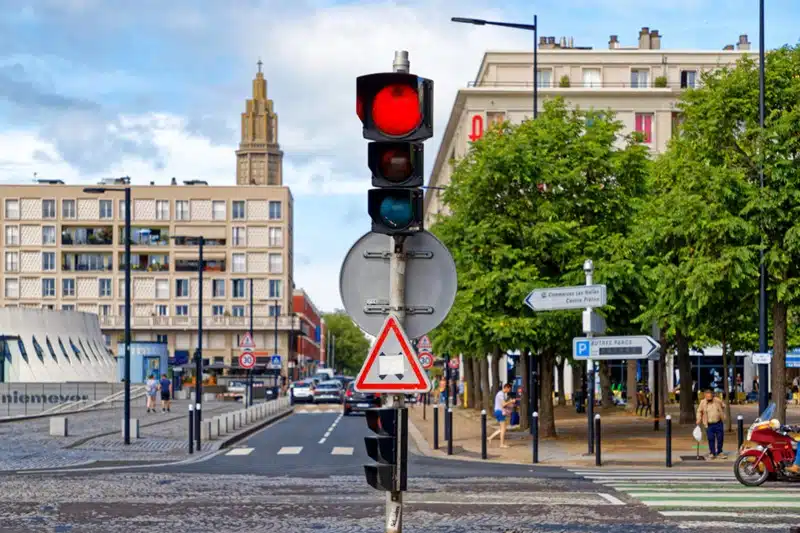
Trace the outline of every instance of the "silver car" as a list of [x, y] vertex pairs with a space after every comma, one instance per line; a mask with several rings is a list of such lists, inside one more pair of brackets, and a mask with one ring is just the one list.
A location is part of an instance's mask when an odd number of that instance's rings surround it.
[[318, 384], [314, 390], [313, 395], [315, 403], [342, 403], [343, 399], [343, 389], [340, 381], [336, 380], [328, 380]]

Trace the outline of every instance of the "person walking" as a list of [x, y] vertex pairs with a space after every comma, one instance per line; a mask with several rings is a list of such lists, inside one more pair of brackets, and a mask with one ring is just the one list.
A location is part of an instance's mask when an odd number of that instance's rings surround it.
[[510, 448], [505, 443], [506, 428], [512, 407], [515, 401], [514, 399], [509, 399], [508, 396], [511, 390], [511, 383], [506, 383], [500, 391], [496, 394], [494, 402], [494, 415], [496, 419], [500, 424], [500, 428], [487, 438], [487, 442], [499, 435], [500, 439], [500, 448]]
[[155, 399], [158, 387], [158, 384], [153, 374], [151, 374], [145, 383], [146, 403], [147, 413], [154, 412], [156, 411], [155, 404]]
[[161, 392], [161, 405], [162, 413], [166, 412], [170, 412], [172, 393], [172, 383], [166, 374], [162, 374], [161, 379], [159, 383], [159, 388]]
[[704, 398], [700, 403], [697, 410], [697, 425], [704, 425], [706, 429], [710, 453], [710, 459], [726, 459], [727, 455], [723, 453], [724, 431], [724, 404], [721, 399], [715, 396], [712, 389], [706, 389]]

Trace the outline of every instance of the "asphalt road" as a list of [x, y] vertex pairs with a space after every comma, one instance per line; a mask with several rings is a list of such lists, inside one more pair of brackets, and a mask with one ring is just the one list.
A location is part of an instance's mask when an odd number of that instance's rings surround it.
[[[208, 460], [188, 464], [110, 471], [25, 474], [0, 478], [0, 531], [97, 532], [104, 533], [167, 530], [228, 532], [283, 531], [382, 532], [385, 495], [366, 485], [362, 465], [371, 462], [364, 450], [363, 437], [370, 434], [363, 417], [341, 417], [337, 412], [291, 415]], [[638, 491], [619, 490], [585, 472], [574, 473], [561, 468], [520, 466], [429, 458], [411, 454], [409, 469], [409, 491], [405, 493], [404, 532], [448, 533], [499, 532], [664, 533], [684, 529], [714, 533], [731, 530], [732, 518], [706, 523], [701, 516], [666, 516], [637, 499]], [[612, 485], [627, 483], [623, 474], [611, 474]], [[751, 525], [742, 531], [776, 531]]]

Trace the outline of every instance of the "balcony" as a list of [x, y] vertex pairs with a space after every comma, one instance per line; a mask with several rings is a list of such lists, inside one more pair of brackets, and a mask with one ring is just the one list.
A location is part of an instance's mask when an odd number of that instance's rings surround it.
[[[196, 238], [190, 237], [176, 237], [173, 239], [176, 246], [189, 246], [195, 248], [198, 246]], [[206, 238], [204, 241], [204, 246], [226, 246], [226, 238]]]
[[[131, 227], [131, 245], [136, 246], [169, 246], [169, 241], [168, 228], [164, 227]], [[119, 242], [124, 243], [124, 226], [119, 231]]]
[[[630, 82], [632, 81], [621, 82], [599, 81], [570, 80], [568, 87], [562, 87], [560, 80], [545, 82], [539, 82], [536, 86], [540, 89], [621, 89], [632, 90], [655, 89], [669, 89], [678, 90], [692, 88], [690, 84], [678, 82], [669, 82], [665, 84], [654, 80]], [[533, 85], [533, 80], [507, 81], [494, 81], [484, 80], [479, 82], [471, 81], [467, 83], [467, 87], [472, 88], [511, 88], [515, 89], [526, 88], [532, 89]], [[700, 87], [699, 79], [693, 87]]]
[[113, 233], [111, 225], [99, 228], [79, 227], [62, 227], [61, 244], [66, 245], [86, 246], [103, 245], [113, 245]]
[[[169, 271], [169, 256], [166, 254], [147, 254], [131, 253], [131, 270], [134, 272], [162, 272]], [[124, 254], [120, 252], [119, 257], [119, 271], [125, 270]]]
[[62, 258], [62, 271], [111, 271], [113, 267], [113, 259], [111, 254], [88, 254], [65, 253]]
[[[143, 317], [131, 316], [131, 327], [135, 329], [162, 329], [191, 330], [198, 327], [198, 316], [153, 316]], [[249, 316], [238, 317], [232, 316], [212, 316], [203, 318], [203, 328], [242, 331], [249, 329], [250, 320]], [[298, 317], [280, 316], [278, 320], [278, 330], [283, 332], [290, 331], [301, 333], [300, 319]], [[124, 329], [124, 316], [98, 316], [102, 328], [111, 330]], [[254, 330], [271, 331], [275, 329], [275, 318], [267, 316], [254, 316], [253, 321]]]
[[[199, 260], [197, 259], [176, 259], [175, 264], [175, 272], [197, 272]], [[204, 260], [203, 272], [226, 272], [226, 263], [225, 259], [212, 259], [210, 260]]]

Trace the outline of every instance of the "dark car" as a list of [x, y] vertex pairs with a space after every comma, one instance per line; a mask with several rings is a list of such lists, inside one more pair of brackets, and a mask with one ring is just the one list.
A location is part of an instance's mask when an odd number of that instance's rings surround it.
[[316, 386], [313, 392], [313, 399], [314, 403], [340, 403], [343, 398], [343, 390], [340, 382], [335, 380], [328, 380], [320, 383]]
[[343, 403], [343, 415], [347, 416], [354, 412], [363, 412], [368, 409], [381, 407], [381, 398], [380, 394], [370, 393], [362, 393], [354, 390], [354, 382], [350, 382], [347, 386]]

